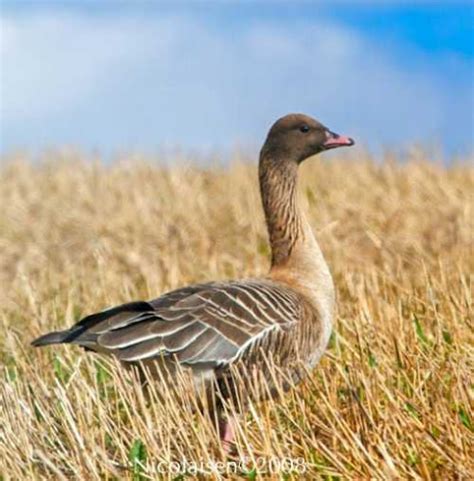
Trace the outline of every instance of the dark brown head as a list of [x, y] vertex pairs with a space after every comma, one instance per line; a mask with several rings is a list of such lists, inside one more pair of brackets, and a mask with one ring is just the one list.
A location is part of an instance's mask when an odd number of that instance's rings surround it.
[[303, 114], [288, 114], [275, 122], [269, 132], [261, 153], [262, 156], [269, 156], [280, 159], [293, 160], [298, 164], [307, 158], [323, 151], [339, 147], [355, 145], [353, 139], [336, 134], [316, 120]]

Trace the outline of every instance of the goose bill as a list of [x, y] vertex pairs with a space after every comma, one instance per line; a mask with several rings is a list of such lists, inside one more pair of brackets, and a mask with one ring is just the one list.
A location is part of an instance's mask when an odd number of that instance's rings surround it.
[[339, 147], [347, 146], [351, 146], [355, 143], [353, 139], [349, 137], [340, 135], [330, 131], [327, 131], [326, 134], [327, 138], [323, 145], [324, 149], [326, 150]]

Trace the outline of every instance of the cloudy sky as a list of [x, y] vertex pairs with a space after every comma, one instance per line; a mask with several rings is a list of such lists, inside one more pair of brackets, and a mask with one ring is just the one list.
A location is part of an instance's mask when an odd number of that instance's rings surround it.
[[0, 153], [25, 148], [34, 152], [49, 146], [75, 145], [87, 151], [113, 152], [131, 150], [148, 152], [177, 147], [194, 150], [223, 149], [238, 145], [255, 145], [261, 142], [270, 124], [279, 116], [297, 110], [315, 116], [337, 132], [350, 134], [374, 152], [381, 146], [397, 147], [416, 142], [439, 146], [449, 154], [462, 154], [473, 150], [474, 11], [469, 2], [345, 1], [221, 1], [207, 2], [113, 1], [13, 2], [2, 1], [0, 57]]

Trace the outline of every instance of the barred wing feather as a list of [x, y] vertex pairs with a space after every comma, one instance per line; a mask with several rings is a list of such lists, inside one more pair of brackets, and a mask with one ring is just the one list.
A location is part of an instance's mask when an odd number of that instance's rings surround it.
[[170, 292], [153, 301], [127, 304], [85, 318], [70, 330], [68, 342], [72, 342], [91, 349], [116, 355], [118, 359], [126, 362], [143, 361], [162, 356], [174, 355], [181, 364], [191, 366], [204, 364], [216, 367], [227, 364], [240, 356], [254, 343], [260, 345], [267, 336], [282, 338], [301, 317], [301, 302], [292, 291], [270, 281], [250, 280], [196, 285]]

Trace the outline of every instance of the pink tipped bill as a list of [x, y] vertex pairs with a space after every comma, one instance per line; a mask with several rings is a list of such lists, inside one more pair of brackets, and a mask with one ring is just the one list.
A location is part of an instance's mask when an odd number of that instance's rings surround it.
[[351, 146], [355, 143], [353, 139], [349, 137], [336, 134], [336, 133], [327, 130], [326, 133], [327, 138], [323, 145], [326, 150], [328, 149], [340, 147], [345, 146]]

